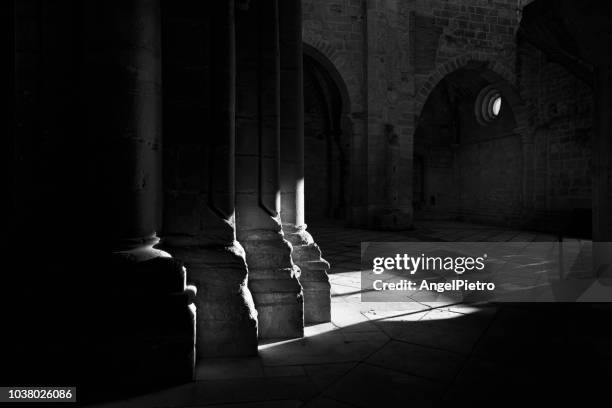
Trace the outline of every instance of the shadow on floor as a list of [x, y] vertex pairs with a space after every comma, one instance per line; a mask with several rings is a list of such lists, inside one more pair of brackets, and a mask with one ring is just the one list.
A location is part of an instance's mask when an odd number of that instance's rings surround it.
[[372, 310], [360, 314], [363, 320], [350, 324], [350, 319], [362, 319], [343, 305], [335, 308], [336, 318], [343, 326], [333, 323], [309, 327], [307, 338], [272, 343], [262, 346], [258, 357], [243, 359], [219, 359], [203, 361], [198, 367], [198, 381], [142, 397], [107, 406], [136, 407], [194, 407], [215, 405], [243, 407], [370, 407], [403, 406], [415, 402], [429, 406], [443, 406], [478, 402], [498, 405], [507, 402], [565, 402], [576, 398], [584, 403], [606, 396], [612, 357], [612, 331], [607, 323], [611, 317], [610, 308], [596, 305], [558, 304], [550, 305], [516, 304], [512, 305], [448, 305], [421, 310], [415, 305], [412, 311]]
[[332, 322], [306, 328], [306, 338], [261, 343], [258, 357], [235, 359], [210, 359], [199, 362], [196, 381], [143, 396], [98, 407], [198, 407], [209, 406], [236, 407], [399, 407], [416, 403], [420, 406], [456, 406], [480, 404], [491, 406], [566, 403], [573, 400], [585, 405], [607, 396], [609, 374], [612, 369], [612, 326], [608, 323], [612, 315], [612, 308], [606, 304], [478, 304], [474, 305], [424, 302], [361, 302], [360, 263], [360, 242], [379, 241], [441, 240], [446, 241], [516, 241], [527, 242], [555, 240], [552, 236], [456, 223], [442, 225], [430, 224], [420, 236], [414, 232], [384, 232], [342, 228], [334, 225], [315, 225], [311, 230], [333, 268], [330, 272], [332, 287]]

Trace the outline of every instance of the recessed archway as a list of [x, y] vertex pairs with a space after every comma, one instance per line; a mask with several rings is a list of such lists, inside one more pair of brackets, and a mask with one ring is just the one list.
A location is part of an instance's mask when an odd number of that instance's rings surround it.
[[311, 46], [304, 44], [304, 102], [305, 108], [304, 123], [305, 187], [306, 195], [305, 209], [309, 220], [332, 218], [342, 219], [346, 216], [350, 168], [350, 121], [348, 117], [350, 106], [346, 85], [331, 61], [323, 54]]
[[441, 78], [433, 78], [427, 83], [435, 83], [421, 107], [417, 100], [418, 115], [414, 137], [413, 202], [416, 219], [460, 219], [494, 224], [509, 225], [519, 224], [522, 208], [524, 177], [523, 152], [524, 124], [522, 103], [510, 83], [493, 69], [490, 62], [471, 60], [464, 65], [449, 72]]

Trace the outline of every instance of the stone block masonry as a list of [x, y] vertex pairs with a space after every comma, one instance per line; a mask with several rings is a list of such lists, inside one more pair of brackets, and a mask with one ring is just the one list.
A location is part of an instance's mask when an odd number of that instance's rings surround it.
[[518, 172], [513, 194], [519, 200], [509, 208], [504, 224], [543, 227], [554, 218], [588, 207], [590, 202], [589, 177], [590, 155], [588, 143], [591, 128], [590, 93], [585, 84], [559, 65], [528, 60], [534, 58], [516, 38], [522, 7], [531, 2], [501, 1], [431, 1], [427, 0], [399, 1], [360, 0], [344, 1], [304, 0], [303, 5], [303, 41], [319, 50], [336, 69], [347, 89], [353, 133], [350, 146], [350, 193], [348, 199], [348, 223], [386, 229], [410, 228], [413, 217], [414, 138], [425, 102], [443, 78], [473, 61], [484, 64], [504, 80], [517, 98], [508, 97], [518, 124], [511, 130], [518, 140], [508, 144], [513, 152], [513, 168]]

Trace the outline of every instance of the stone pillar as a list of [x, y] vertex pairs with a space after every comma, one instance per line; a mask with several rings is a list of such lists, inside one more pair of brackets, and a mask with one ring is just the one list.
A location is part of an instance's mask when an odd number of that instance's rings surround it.
[[535, 147], [535, 136], [526, 129], [515, 129], [515, 133], [521, 136], [522, 154], [522, 190], [523, 222], [529, 221], [528, 217], [532, 216], [535, 208], [535, 168], [536, 164]]
[[5, 216], [5, 228], [3, 229], [4, 241], [10, 245], [7, 249], [11, 252], [12, 247], [15, 243], [9, 238], [15, 234], [17, 207], [16, 187], [15, 148], [16, 144], [15, 137], [16, 107], [15, 63], [16, 59], [15, 32], [15, 1], [11, 0], [4, 4], [2, 10], [2, 20], [5, 26], [8, 35], [3, 36], [1, 46], [4, 54], [7, 59], [5, 81], [6, 90], [11, 90], [5, 94], [4, 100], [4, 104], [6, 108], [2, 110], [2, 122], [5, 127], [5, 136], [2, 140], [3, 146], [3, 158], [5, 163], [7, 163], [5, 172], [6, 176], [6, 201], [9, 206], [9, 210]]
[[[5, 244], [4, 250], [16, 258], [19, 248], [16, 241], [18, 226], [18, 219], [17, 172], [16, 164], [17, 160], [15, 131], [16, 117], [16, 65], [15, 1], [12, 0], [4, 3], [0, 9], [0, 15], [7, 34], [0, 39], [0, 48], [5, 57], [5, 75], [3, 80], [6, 91], [3, 97], [5, 107], [0, 114], [0, 120], [3, 124], [2, 151], [3, 161], [5, 165], [4, 194], [8, 209], [4, 213], [2, 219], [4, 227], [2, 231], [2, 240]], [[16, 381], [22, 382], [20, 374], [23, 369], [19, 370], [20, 366], [27, 365], [29, 361], [22, 358], [20, 346], [27, 350], [27, 343], [21, 339], [27, 338], [28, 331], [24, 330], [27, 313], [16, 313], [12, 310], [5, 309], [0, 315], [1, 320], [16, 333], [20, 333], [19, 340], [10, 335], [5, 337], [5, 350], [10, 350], [11, 357], [7, 358], [2, 354], [5, 372], [10, 372]], [[7, 291], [11, 290], [13, 295], [20, 295], [12, 290], [15, 288], [24, 287], [27, 280], [24, 276], [20, 280], [8, 278], [7, 275], [15, 275], [5, 273], [0, 279], [0, 285]]]
[[299, 268], [291, 261], [291, 245], [284, 238], [281, 227], [279, 171], [280, 125], [279, 121], [280, 95], [278, 19], [278, 0], [256, 0], [241, 3], [241, 10], [237, 16], [237, 82], [236, 216], [238, 238], [246, 250], [246, 258], [249, 270], [249, 286], [258, 312], [259, 338], [300, 338], [303, 334], [303, 296], [299, 280]]
[[329, 264], [322, 258], [320, 249], [306, 229], [304, 207], [304, 117], [301, 0], [284, 0], [279, 2], [280, 26], [279, 24], [280, 38], [281, 101], [280, 115], [281, 125], [281, 212], [285, 237], [291, 243], [293, 248], [291, 256], [293, 261], [301, 270], [300, 280], [304, 294], [304, 323], [316, 323], [331, 321], [330, 302], [330, 285], [328, 276]]
[[194, 288], [185, 285], [185, 270], [180, 262], [153, 247], [158, 241], [156, 234], [160, 212], [161, 76], [160, 8], [158, 0], [91, 0], [82, 4], [83, 20], [81, 91], [84, 131], [73, 143], [81, 145], [88, 164], [84, 167], [87, 185], [78, 186], [78, 191], [87, 191], [82, 207], [87, 209], [80, 223], [82, 231], [78, 236], [80, 248], [89, 248], [87, 268], [91, 283], [84, 289], [88, 296], [86, 305], [92, 327], [87, 339], [88, 355], [83, 357], [89, 365], [104, 367], [124, 384], [186, 381], [193, 377], [194, 361], [195, 309], [192, 303]]
[[612, 284], [612, 152], [612, 119], [610, 112], [612, 105], [612, 64], [602, 63], [595, 67], [595, 78], [593, 90], [595, 94], [594, 112], [593, 159], [593, 226], [593, 254], [595, 273], [607, 284]]
[[[398, 99], [401, 81], [399, 67], [400, 34], [397, 29], [399, 14], [397, 1], [386, 1], [366, 0], [362, 3], [364, 8], [363, 36], [364, 63], [363, 68], [364, 87], [363, 92], [364, 103], [364, 134], [353, 138], [353, 178], [355, 183], [353, 197], [364, 203], [354, 208], [351, 224], [375, 229], [392, 230], [404, 230], [413, 227], [412, 190], [413, 157], [409, 130], [406, 128], [407, 120], [399, 118]], [[393, 168], [385, 159], [390, 156], [397, 157], [397, 165]], [[391, 136], [396, 133], [399, 137]]]
[[[177, 168], [186, 167], [191, 174], [203, 174], [205, 177], [186, 177], [178, 171], [167, 171], [168, 178], [165, 203], [163, 245], [172, 254], [185, 262], [188, 268], [189, 281], [197, 285], [197, 353], [198, 357], [229, 357], [257, 355], [257, 316], [252, 297], [247, 285], [247, 271], [244, 249], [236, 239], [235, 226], [235, 178], [234, 173], [235, 137], [235, 47], [234, 0], [216, 0], [208, 4], [211, 37], [209, 41], [211, 51], [209, 63], [210, 95], [203, 95], [196, 103], [205, 103], [205, 99], [209, 98], [210, 117], [196, 143], [190, 145], [175, 139], [166, 142], [167, 156], [173, 156], [172, 164]], [[169, 126], [175, 129], [176, 116], [168, 116]], [[192, 154], [196, 149], [204, 154]]]

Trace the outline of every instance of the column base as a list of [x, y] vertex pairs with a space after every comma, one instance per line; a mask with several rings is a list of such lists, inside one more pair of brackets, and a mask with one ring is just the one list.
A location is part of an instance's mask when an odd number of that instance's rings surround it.
[[304, 296], [304, 320], [306, 324], [315, 324], [329, 322], [331, 321], [331, 287], [327, 272], [330, 268], [329, 263], [322, 258], [320, 247], [314, 241], [312, 237], [306, 230], [306, 225], [298, 227], [286, 223], [283, 228], [286, 233], [287, 240], [291, 243], [293, 248], [291, 256], [295, 264], [299, 266], [301, 273], [299, 280], [303, 288]]
[[598, 282], [604, 286], [608, 287], [612, 286], [612, 242], [593, 242], [592, 245], [593, 272]]
[[303, 337], [304, 315], [303, 295], [302, 288], [298, 280], [300, 273], [299, 268], [291, 262], [291, 245], [283, 239], [282, 233], [264, 230], [256, 230], [241, 234], [241, 241], [246, 251], [249, 270], [249, 288], [252, 294], [258, 314], [259, 334], [259, 339], [283, 339]]
[[83, 376], [88, 384], [105, 381], [130, 389], [146, 389], [153, 386], [176, 384], [193, 380], [195, 363], [195, 326], [196, 312], [193, 303], [196, 293], [195, 287], [185, 285], [185, 269], [181, 262], [160, 251], [150, 248], [143, 260], [143, 251], [139, 250], [134, 253], [116, 253], [106, 260], [99, 260], [95, 268], [100, 279], [87, 293], [87, 309], [89, 320], [82, 327], [83, 343], [87, 348], [82, 356], [84, 367]]
[[188, 279], [199, 289], [195, 302], [198, 311], [197, 326], [197, 358], [253, 356], [257, 354], [258, 325], [257, 314], [251, 294], [247, 286], [247, 271], [244, 250], [237, 241], [232, 246], [214, 248], [208, 247], [175, 247], [170, 249], [174, 256], [184, 261], [188, 267]]

